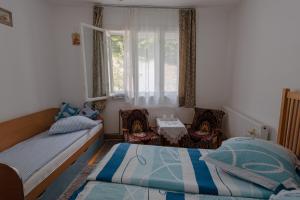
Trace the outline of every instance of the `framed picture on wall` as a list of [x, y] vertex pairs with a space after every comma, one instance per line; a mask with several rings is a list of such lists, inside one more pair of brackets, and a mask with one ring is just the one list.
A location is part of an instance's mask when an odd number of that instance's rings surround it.
[[12, 17], [12, 13], [9, 11], [2, 8], [0, 8], [0, 24], [2, 24], [7, 25], [12, 27], [13, 26]]

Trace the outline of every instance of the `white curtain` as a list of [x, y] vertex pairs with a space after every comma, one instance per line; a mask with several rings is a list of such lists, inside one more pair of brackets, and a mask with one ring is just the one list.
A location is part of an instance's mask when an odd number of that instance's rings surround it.
[[126, 29], [125, 56], [125, 95], [127, 100], [136, 105], [147, 106], [174, 106], [178, 105], [178, 95], [179, 51], [179, 11], [175, 9], [163, 9], [141, 8], [129, 8], [128, 24]]

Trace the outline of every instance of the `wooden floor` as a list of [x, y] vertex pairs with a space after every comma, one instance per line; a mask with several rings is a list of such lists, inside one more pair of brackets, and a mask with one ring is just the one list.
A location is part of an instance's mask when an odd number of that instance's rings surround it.
[[115, 143], [116, 144], [122, 142], [122, 140], [105, 140], [103, 144], [97, 153], [89, 160], [88, 164], [78, 175], [67, 188], [64, 192], [60, 197], [59, 200], [68, 200], [73, 193], [85, 182], [87, 177], [91, 172], [94, 168], [97, 163], [105, 156]]
[[88, 163], [90, 165], [92, 165], [96, 163], [97, 162], [98, 162], [104, 157], [114, 144], [116, 144], [121, 142], [123, 141], [117, 140], [105, 140], [104, 143], [96, 154], [92, 157]]

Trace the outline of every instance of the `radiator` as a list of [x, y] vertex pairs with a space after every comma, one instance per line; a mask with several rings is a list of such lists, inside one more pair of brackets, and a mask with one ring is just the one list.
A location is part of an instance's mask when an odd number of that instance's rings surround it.
[[226, 114], [225, 118], [224, 119], [224, 124], [223, 124], [225, 136], [228, 138], [233, 137], [243, 136], [247, 136], [259, 138], [267, 140], [269, 139], [269, 134], [270, 130], [267, 126], [260, 122], [252, 118], [233, 109], [229, 107], [225, 106], [224, 105], [223, 109]]

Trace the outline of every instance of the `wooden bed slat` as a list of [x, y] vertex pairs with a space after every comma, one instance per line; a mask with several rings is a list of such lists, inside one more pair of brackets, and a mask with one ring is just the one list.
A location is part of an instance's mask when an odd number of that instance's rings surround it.
[[287, 95], [289, 91], [289, 89], [284, 89], [282, 95], [281, 107], [280, 116], [279, 126], [278, 131], [277, 142], [278, 144], [282, 144], [283, 143], [285, 134], [279, 134], [285, 131], [286, 125], [285, 121], [286, 121], [287, 112], [286, 112], [288, 108], [287, 101]]
[[294, 131], [296, 122], [296, 118], [297, 114], [296, 116], [297, 106], [297, 101], [296, 101], [292, 99], [291, 102], [292, 100], [292, 106], [293, 104], [291, 112], [291, 120], [290, 125], [291, 123], [290, 132], [290, 136], [288, 141], [288, 145], [287, 143], [289, 149], [293, 148], [292, 147], [294, 135]]
[[[297, 147], [296, 154], [299, 158], [300, 152], [300, 145], [298, 144]], [[298, 142], [299, 144], [299, 141]]]
[[292, 100], [294, 103], [294, 108], [292, 114], [291, 129], [291, 135], [289, 139], [288, 146], [289, 149], [293, 149], [293, 141], [295, 137], [295, 130], [296, 126], [297, 122], [296, 124], [297, 115], [298, 105], [298, 101], [294, 100]]
[[[289, 123], [290, 125], [289, 121], [290, 115], [291, 106], [291, 102], [288, 98], [287, 100], [287, 104], [286, 117], [286, 121], [285, 130], [283, 131], [288, 132], [289, 130]], [[287, 134], [284, 134], [284, 138], [283, 143], [285, 145], [287, 144], [287, 140], [288, 136]]]
[[300, 136], [300, 93], [298, 92], [291, 92], [290, 89], [284, 89], [282, 95], [281, 111], [280, 116], [278, 132], [277, 140], [278, 144], [279, 144], [289, 149], [293, 152], [298, 156], [300, 156], [300, 140], [299, 142]]
[[297, 105], [298, 105], [297, 108], [297, 114], [296, 114], [297, 116], [295, 124], [296, 124], [295, 126], [294, 135], [293, 142], [292, 151], [295, 152], [296, 152], [297, 148], [297, 144], [299, 139], [300, 139], [299, 136], [300, 135], [296, 133], [300, 133], [300, 122], [299, 124], [300, 118], [300, 103], [298, 100]]
[[[293, 101], [290, 99], [288, 99], [288, 112], [287, 117], [288, 115], [287, 120], [288, 118], [287, 123], [286, 133], [287, 132], [291, 133], [290, 132], [291, 128], [292, 110], [293, 112]], [[285, 141], [284, 145], [287, 146], [288, 146], [289, 138], [290, 138], [290, 134], [286, 134], [285, 135]]]

